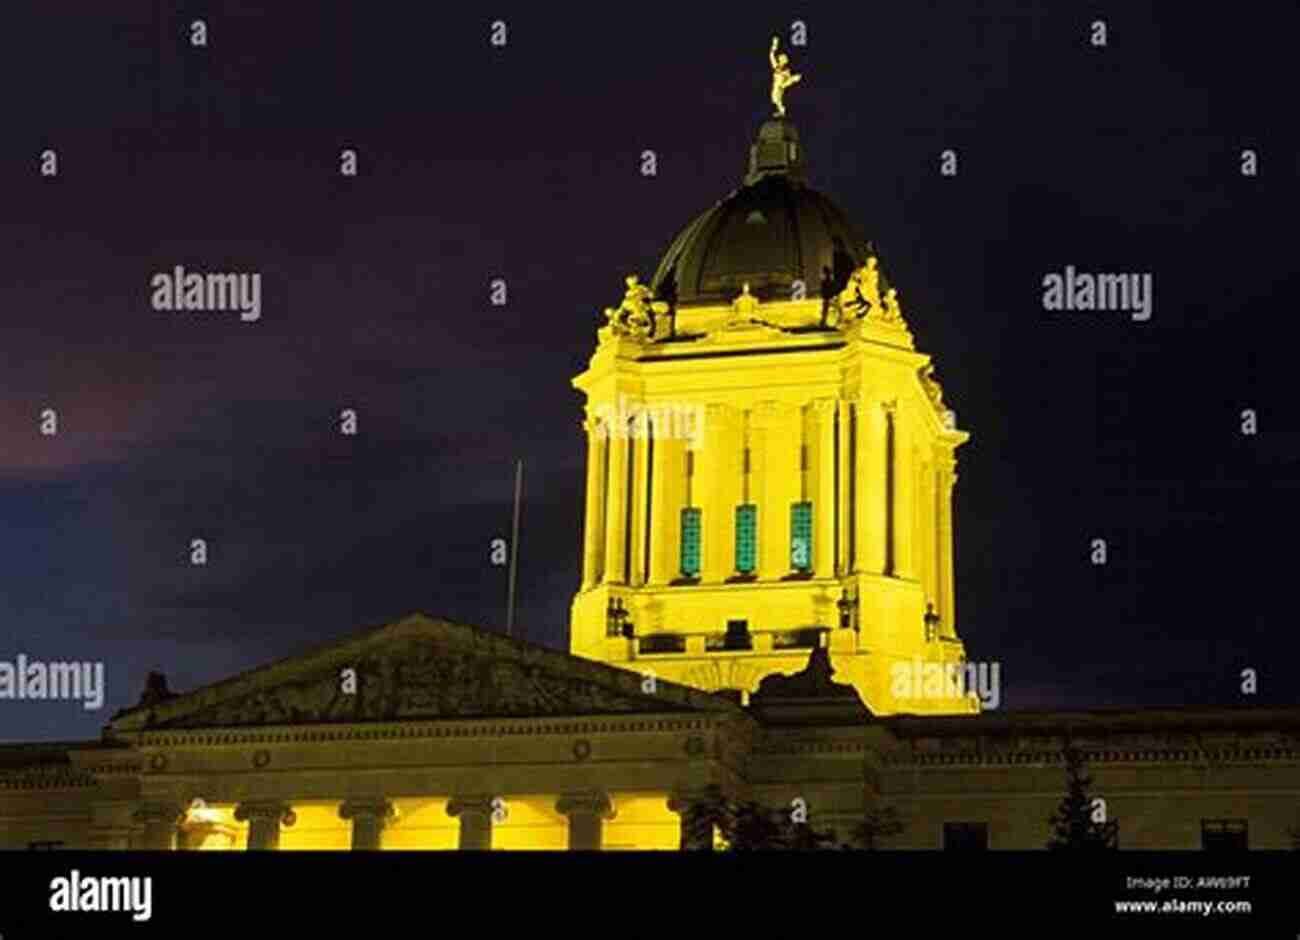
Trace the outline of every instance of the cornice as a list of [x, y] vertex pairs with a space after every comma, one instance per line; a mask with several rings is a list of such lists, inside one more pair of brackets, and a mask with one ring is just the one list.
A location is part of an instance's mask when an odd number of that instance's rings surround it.
[[735, 721], [730, 715], [707, 715], [696, 717], [577, 718], [569, 720], [514, 720], [431, 723], [388, 723], [380, 725], [321, 725], [301, 726], [283, 725], [254, 728], [168, 729], [123, 733], [120, 739], [145, 748], [200, 746], [239, 746], [251, 744], [296, 744], [462, 738], [473, 739], [584, 734], [696, 731], [722, 727]]
[[[1149, 748], [1082, 751], [1087, 765], [1133, 763], [1206, 763], [1223, 764], [1268, 761], [1300, 761], [1300, 749], [1276, 748], [1216, 749], [1212, 750], [1190, 749]], [[883, 753], [881, 762], [887, 767], [1051, 765], [1064, 765], [1062, 751], [1026, 751], [1006, 754], [988, 753]]]

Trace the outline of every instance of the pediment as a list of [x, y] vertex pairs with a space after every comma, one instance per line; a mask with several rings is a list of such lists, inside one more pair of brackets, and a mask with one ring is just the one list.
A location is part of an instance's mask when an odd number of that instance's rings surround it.
[[[146, 730], [252, 727], [270, 725], [496, 718], [517, 718], [739, 711], [733, 702], [659, 679], [648, 693], [639, 674], [461, 624], [415, 615], [392, 624], [303, 656], [279, 662], [192, 692], [163, 698], [151, 694], [145, 703], [116, 715], [106, 729], [110, 734]], [[355, 670], [355, 691], [350, 691], [347, 670]]]

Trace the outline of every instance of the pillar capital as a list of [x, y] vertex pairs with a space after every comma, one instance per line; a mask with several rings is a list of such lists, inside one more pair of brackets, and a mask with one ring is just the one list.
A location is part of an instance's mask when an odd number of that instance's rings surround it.
[[562, 815], [570, 817], [581, 814], [592, 815], [608, 821], [616, 817], [616, 813], [612, 800], [606, 792], [593, 790], [562, 794], [556, 802], [556, 811]]
[[489, 850], [492, 846], [493, 817], [497, 807], [496, 798], [490, 795], [476, 794], [457, 796], [448, 801], [446, 808], [448, 815], [459, 819], [459, 849], [464, 850]]
[[556, 810], [569, 819], [569, 849], [579, 851], [599, 851], [602, 847], [604, 821], [614, 818], [615, 814], [613, 804], [607, 793], [597, 790], [585, 790], [561, 795], [556, 804]]
[[340, 804], [338, 812], [341, 819], [351, 821], [364, 816], [372, 817], [382, 820], [390, 820], [396, 816], [396, 810], [392, 802], [382, 797], [359, 797], [346, 800]]
[[290, 827], [296, 822], [296, 815], [289, 804], [280, 800], [242, 801], [234, 810], [234, 817], [237, 821], [244, 822], [274, 821], [279, 825]]
[[249, 822], [249, 830], [247, 846], [248, 850], [278, 850], [282, 826], [292, 826], [296, 821], [296, 816], [289, 804], [279, 800], [256, 800], [239, 803], [234, 813], [234, 818], [241, 822]]
[[382, 797], [362, 797], [345, 800], [340, 806], [338, 811], [341, 818], [352, 822], [352, 839], [351, 846], [353, 850], [379, 850], [382, 845], [382, 835], [384, 827], [396, 814], [395, 808], [391, 802]]
[[467, 814], [485, 814], [489, 816], [494, 812], [494, 796], [485, 794], [455, 796], [448, 801], [446, 807], [447, 814], [453, 818], [457, 818]]

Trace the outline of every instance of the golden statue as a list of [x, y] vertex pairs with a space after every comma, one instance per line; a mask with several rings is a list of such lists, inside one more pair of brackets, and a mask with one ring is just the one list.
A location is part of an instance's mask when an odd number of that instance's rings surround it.
[[934, 366], [928, 364], [920, 371], [920, 378], [927, 394], [936, 409], [942, 413], [947, 411], [943, 401], [942, 388], [934, 377]]
[[864, 316], [871, 310], [880, 308], [879, 279], [880, 275], [877, 259], [871, 255], [864, 265], [853, 271], [838, 298], [841, 315], [854, 308], [862, 308], [859, 312], [859, 316]]
[[[651, 300], [653, 293], [651, 288], [640, 283], [638, 275], [633, 274], [625, 277], [626, 291], [620, 307], [604, 309], [609, 323], [615, 332], [629, 333], [638, 328], [646, 328], [648, 335], [652, 337], [655, 330], [654, 311], [655, 305]], [[659, 305], [666, 310], [666, 305]]]
[[785, 53], [777, 53], [779, 38], [774, 35], [769, 53], [769, 59], [773, 72], [771, 96], [771, 100], [775, 108], [775, 116], [784, 118], [786, 111], [784, 104], [784, 93], [787, 88], [801, 81], [801, 74], [792, 74], [788, 64], [789, 60]]
[[859, 289], [863, 298], [871, 308], [879, 308], [881, 304], [881, 297], [879, 291], [879, 285], [880, 273], [878, 269], [878, 261], [875, 255], [867, 258], [866, 263], [859, 273]]
[[733, 313], [729, 323], [740, 323], [749, 322], [757, 311], [760, 301], [750, 293], [750, 286], [747, 282], [743, 284], [742, 292], [732, 302]]
[[883, 302], [883, 308], [880, 318], [882, 321], [890, 323], [901, 323], [902, 319], [901, 308], [897, 296], [896, 289], [891, 287], [886, 293]]

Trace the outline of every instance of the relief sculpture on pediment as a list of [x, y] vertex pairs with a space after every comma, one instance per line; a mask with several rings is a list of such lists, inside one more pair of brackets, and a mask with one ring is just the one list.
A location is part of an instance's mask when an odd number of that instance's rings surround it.
[[[649, 696], [606, 686], [581, 676], [567, 674], [561, 662], [548, 665], [522, 651], [518, 659], [493, 658], [490, 650], [466, 650], [453, 645], [420, 640], [391, 645], [361, 656], [351, 664], [315, 670], [299, 679], [281, 680], [273, 686], [191, 712], [163, 718], [154, 727], [193, 728], [364, 721], [647, 712], [661, 710], [664, 704]], [[344, 669], [355, 670], [355, 691], [346, 691], [342, 676]]]

